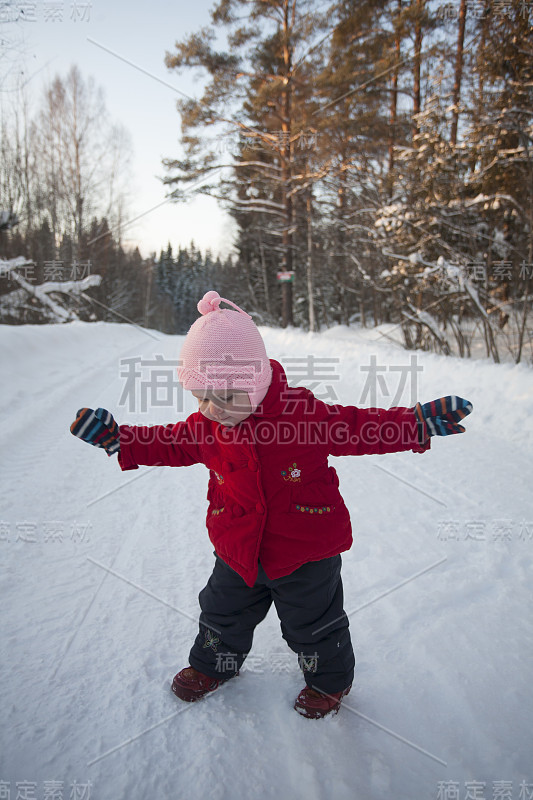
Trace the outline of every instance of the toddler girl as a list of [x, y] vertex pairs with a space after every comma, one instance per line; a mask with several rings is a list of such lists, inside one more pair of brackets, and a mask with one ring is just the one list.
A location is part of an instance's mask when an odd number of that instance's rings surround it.
[[[282, 365], [267, 357], [264, 342], [250, 315], [210, 290], [197, 305], [201, 316], [190, 328], [181, 352], [177, 378], [198, 400], [199, 409], [185, 420], [164, 426], [118, 426], [108, 410], [81, 409], [71, 427], [72, 434], [117, 456], [123, 471], [143, 465], [186, 466], [202, 462], [209, 470], [207, 526], [215, 557], [214, 571], [199, 596], [201, 610], [199, 631], [189, 655], [189, 665], [175, 675], [171, 689], [182, 700], [194, 702], [237, 675], [252, 645], [254, 630], [274, 602], [281, 624], [282, 636], [297, 656], [306, 682], [293, 707], [307, 718], [319, 718], [337, 711], [352, 685], [355, 661], [343, 601], [340, 553], [352, 547], [350, 515], [339, 491], [337, 473], [328, 463], [328, 456], [375, 454], [407, 450], [423, 452], [430, 448], [430, 436], [464, 432], [458, 422], [472, 410], [471, 404], [457, 397], [446, 397], [414, 408], [362, 409], [352, 406], [326, 405], [305, 388], [289, 388]], [[234, 308], [221, 310], [221, 301]]]

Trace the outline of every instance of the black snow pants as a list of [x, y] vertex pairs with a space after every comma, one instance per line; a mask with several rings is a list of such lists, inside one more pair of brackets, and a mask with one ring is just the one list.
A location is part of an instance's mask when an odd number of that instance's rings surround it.
[[260, 564], [257, 581], [253, 587], [247, 586], [243, 579], [218, 556], [211, 577], [199, 596], [201, 610], [199, 631], [189, 656], [189, 664], [206, 675], [223, 680], [233, 677], [243, 663], [251, 648], [255, 626], [263, 620], [273, 601], [280, 620], [282, 635], [292, 650], [296, 653], [307, 685], [329, 693], [340, 692], [352, 684], [355, 662], [349, 631], [349, 621], [343, 609], [343, 592], [341, 576], [341, 556], [336, 556], [305, 564], [288, 575], [270, 581]]

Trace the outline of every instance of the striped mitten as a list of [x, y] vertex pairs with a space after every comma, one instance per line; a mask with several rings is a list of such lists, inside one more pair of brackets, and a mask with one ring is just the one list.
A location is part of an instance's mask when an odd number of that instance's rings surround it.
[[70, 427], [71, 433], [86, 442], [98, 447], [104, 448], [109, 456], [120, 450], [119, 437], [119, 429], [117, 424], [110, 412], [104, 408], [99, 408], [95, 411], [89, 408], [83, 408], [78, 411], [75, 420]]
[[458, 423], [473, 410], [473, 406], [469, 401], [457, 396], [446, 396], [424, 404], [417, 403], [414, 408], [414, 412], [417, 419], [420, 444], [426, 442], [429, 437], [436, 435], [441, 436], [465, 432], [465, 428]]

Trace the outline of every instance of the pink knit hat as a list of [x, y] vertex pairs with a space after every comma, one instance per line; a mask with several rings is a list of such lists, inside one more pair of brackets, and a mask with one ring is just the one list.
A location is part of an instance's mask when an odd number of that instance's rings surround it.
[[[271, 381], [272, 371], [263, 340], [251, 317], [231, 301], [221, 298], [216, 291], [208, 291], [198, 303], [198, 309], [202, 316], [194, 322], [187, 334], [180, 356], [180, 365], [177, 370], [179, 381], [186, 390], [220, 390], [233, 389], [248, 392], [253, 413], [265, 397]], [[221, 302], [231, 305], [236, 311], [219, 308]]]

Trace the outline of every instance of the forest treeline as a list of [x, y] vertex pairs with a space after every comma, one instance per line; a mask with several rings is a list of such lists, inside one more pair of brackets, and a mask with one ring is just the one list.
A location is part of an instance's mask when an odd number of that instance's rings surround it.
[[[102, 301], [141, 322], [182, 331], [192, 320], [190, 301], [211, 287], [247, 308], [260, 323], [302, 326], [313, 331], [335, 323], [373, 325], [392, 322], [402, 330], [406, 346], [470, 355], [475, 337], [481, 337], [487, 354], [498, 361], [505, 349], [518, 362], [531, 352], [531, 295], [533, 280], [533, 45], [531, 4], [523, 1], [459, 0], [445, 4], [420, 0], [358, 0], [334, 4], [308, 0], [220, 0], [213, 6], [210, 25], [176, 42], [162, 42], [167, 68], [177, 72], [193, 70], [203, 77], [203, 94], [178, 102], [184, 157], [167, 156], [165, 182], [176, 203], [200, 192], [220, 199], [238, 224], [234, 257], [223, 262], [194, 248], [174, 254], [166, 248], [148, 261], [120, 249], [120, 212], [112, 204], [99, 216], [83, 215], [76, 197], [65, 208], [69, 223], [59, 231], [48, 199], [34, 201], [16, 229], [4, 237], [4, 255], [30, 255], [29, 242], [46, 222], [58, 250], [67, 235], [76, 258], [88, 257], [82, 247], [104, 222], [109, 226], [113, 253], [136, 264], [126, 270], [131, 286]], [[2, 206], [20, 214], [30, 193], [23, 181], [17, 201], [6, 206], [5, 170], [2, 166]], [[21, 253], [11, 250], [18, 235], [26, 249]], [[103, 267], [95, 258], [95, 272]]]

